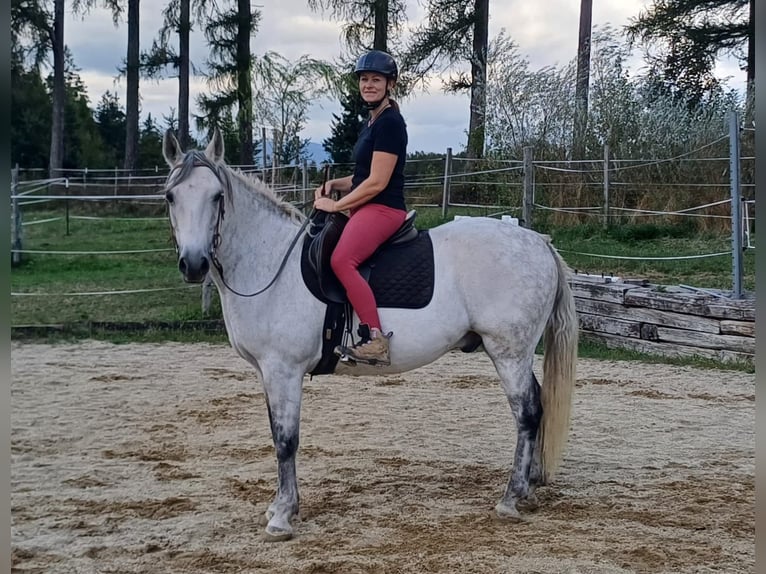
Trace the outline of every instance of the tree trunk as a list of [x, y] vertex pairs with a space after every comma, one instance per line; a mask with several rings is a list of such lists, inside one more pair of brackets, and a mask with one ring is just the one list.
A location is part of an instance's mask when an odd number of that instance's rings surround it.
[[190, 70], [190, 31], [191, 27], [190, 18], [190, 0], [180, 0], [180, 14], [178, 34], [179, 34], [179, 87], [178, 104], [179, 116], [178, 131], [179, 139], [182, 149], [187, 149], [190, 145], [189, 112], [189, 100], [190, 96], [189, 92]]
[[484, 154], [484, 148], [486, 100], [487, 66], [489, 0], [475, 0], [474, 8], [475, 20], [474, 24], [471, 69], [472, 80], [471, 85], [471, 94], [469, 128], [467, 150], [469, 158], [476, 159], [482, 158]]
[[124, 167], [129, 173], [134, 171], [137, 165], [139, 132], [139, 47], [139, 6], [140, 0], [128, 0], [128, 39], [126, 77], [126, 139], [124, 163]]
[[51, 140], [49, 163], [49, 178], [60, 177], [64, 154], [64, 126], [65, 104], [65, 55], [64, 34], [65, 0], [54, 0], [54, 19], [52, 33], [52, 41], [54, 65], [53, 80], [52, 109]]
[[585, 154], [585, 136], [587, 125], [589, 79], [592, 18], [592, 0], [581, 0], [577, 61], [575, 96], [575, 111], [572, 156], [573, 160], [582, 159]]
[[241, 143], [239, 163], [243, 165], [252, 165], [254, 161], [253, 121], [252, 82], [251, 72], [252, 66], [250, 47], [250, 37], [252, 33], [253, 20], [250, 5], [250, 0], [238, 0], [238, 20], [236, 56], [237, 72], [238, 118], [239, 138]]
[[374, 28], [373, 49], [387, 52], [388, 13], [389, 7], [388, 0], [374, 0]]
[[755, 96], [755, 4], [755, 0], [750, 0], [749, 5], [748, 39], [746, 89], [745, 123], [750, 127], [754, 118]]

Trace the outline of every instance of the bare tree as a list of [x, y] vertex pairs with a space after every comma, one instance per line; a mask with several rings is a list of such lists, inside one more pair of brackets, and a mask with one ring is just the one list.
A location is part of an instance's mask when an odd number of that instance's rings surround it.
[[138, 156], [140, 97], [139, 99], [140, 66], [141, 68], [139, 44], [140, 23], [139, 16], [140, 0], [73, 0], [73, 12], [84, 14], [98, 4], [111, 11], [114, 25], [118, 25], [124, 12], [127, 2], [127, 14], [128, 36], [127, 53], [124, 67], [120, 69], [120, 74], [126, 74], [126, 139], [124, 163], [124, 168], [131, 171], [136, 168]]
[[576, 86], [575, 91], [575, 113], [572, 159], [584, 159], [585, 151], [585, 132], [587, 127], [588, 107], [588, 92], [590, 77], [591, 34], [592, 22], [592, 0], [581, 0], [577, 58]]
[[428, 0], [426, 21], [414, 31], [411, 43], [407, 51], [403, 66], [410, 73], [412, 81], [426, 83], [428, 75], [434, 71], [447, 70], [467, 61], [471, 64], [471, 77], [459, 74], [448, 81], [445, 87], [447, 91], [469, 91], [471, 96], [467, 152], [471, 158], [483, 158], [484, 142], [484, 120], [486, 113], [486, 91], [489, 5], [488, 0]]
[[139, 129], [139, 81], [140, 61], [139, 38], [139, 8], [140, 0], [128, 0], [128, 39], [126, 69], [126, 135], [124, 168], [131, 172], [136, 169], [138, 157]]
[[337, 19], [345, 22], [343, 29], [344, 39], [347, 47], [353, 54], [370, 49], [374, 49], [389, 52], [396, 52], [394, 48], [406, 17], [406, 8], [404, 0], [359, 0], [350, 2], [346, 0], [308, 0], [309, 7], [314, 10], [328, 11]]
[[65, 109], [65, 54], [64, 31], [65, 0], [54, 0], [54, 16], [52, 28], [52, 48], [54, 61], [51, 136], [51, 142], [49, 164], [49, 177], [55, 178], [60, 176], [60, 171], [63, 165], [64, 151], [64, 135], [65, 121], [64, 117]]
[[236, 109], [239, 138], [239, 163], [248, 165], [254, 162], [255, 148], [253, 134], [253, 110], [252, 79], [253, 57], [250, 50], [250, 38], [256, 33], [260, 12], [251, 9], [249, 0], [227, 0], [230, 4], [220, 3], [210, 15], [205, 25], [205, 35], [208, 42], [210, 55], [206, 63], [209, 71], [208, 82], [212, 89], [212, 94], [199, 96], [198, 102], [203, 114], [198, 120], [198, 128], [211, 128], [223, 121], [232, 111]]
[[286, 164], [305, 156], [306, 141], [300, 139], [300, 133], [305, 126], [308, 110], [312, 101], [328, 94], [339, 94], [342, 79], [335, 73], [331, 64], [304, 55], [293, 63], [275, 52], [269, 52], [255, 62], [255, 109], [261, 123], [272, 126], [276, 131], [273, 153], [279, 164]]
[[54, 0], [52, 15], [48, 10], [47, 2], [43, 0], [11, 0], [11, 48], [14, 55], [20, 62], [30, 56], [38, 71], [51, 52], [53, 56], [53, 79], [49, 165], [49, 178], [59, 177], [64, 157], [64, 133], [66, 85], [65, 69], [66, 63], [64, 32], [65, 0]]

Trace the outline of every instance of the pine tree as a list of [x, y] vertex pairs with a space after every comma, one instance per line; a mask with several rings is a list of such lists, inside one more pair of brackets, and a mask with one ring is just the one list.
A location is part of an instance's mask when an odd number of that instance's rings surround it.
[[667, 91], [685, 99], [691, 107], [695, 106], [708, 94], [721, 86], [714, 73], [717, 56], [731, 52], [742, 61], [747, 72], [748, 97], [752, 97], [755, 75], [754, 46], [754, 0], [654, 0], [648, 9], [632, 20], [627, 30], [632, 41], [638, 39], [648, 47], [659, 47], [658, 53], [651, 55], [653, 71]]
[[124, 149], [126, 138], [126, 115], [119, 101], [118, 94], [106, 90], [96, 108], [95, 117], [104, 147], [105, 161], [111, 166], [117, 167], [124, 156]]
[[331, 136], [322, 142], [323, 148], [330, 156], [332, 162], [338, 164], [351, 163], [353, 148], [368, 112], [364, 107], [357, 87], [353, 86], [341, 96], [342, 115], [333, 114], [333, 119], [331, 127]]

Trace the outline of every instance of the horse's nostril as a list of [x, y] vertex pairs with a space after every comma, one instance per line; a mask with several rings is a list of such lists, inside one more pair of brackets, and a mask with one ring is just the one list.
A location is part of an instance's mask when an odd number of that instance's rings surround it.
[[203, 257], [201, 267], [201, 273], [203, 274], [207, 274], [210, 269], [210, 266], [209, 261], [207, 257]]
[[180, 257], [179, 260], [178, 265], [179, 269], [182, 274], [186, 274], [188, 268], [187, 263], [184, 257]]

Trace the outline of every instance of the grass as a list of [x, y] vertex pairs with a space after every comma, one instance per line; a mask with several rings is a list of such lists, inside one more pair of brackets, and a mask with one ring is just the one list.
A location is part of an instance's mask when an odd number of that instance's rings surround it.
[[[198, 321], [221, 318], [220, 304], [215, 296], [208, 317], [202, 314], [200, 286], [186, 286], [178, 272], [167, 222], [161, 217], [155, 220], [123, 220], [112, 213], [110, 219], [70, 219], [69, 231], [64, 220], [24, 227], [24, 248], [28, 250], [81, 251], [87, 252], [158, 249], [163, 251], [126, 254], [80, 254], [58, 255], [36, 253], [24, 254], [22, 264], [11, 270], [11, 292], [39, 295], [12, 296], [12, 325], [56, 325], [59, 329], [16, 331], [14, 338], [57, 341], [88, 337], [118, 342], [154, 342], [167, 340], [189, 342], [226, 342], [225, 332], [190, 326]], [[601, 273], [646, 279], [654, 283], [672, 285], [684, 284], [702, 288], [731, 289], [731, 256], [675, 261], [651, 261], [647, 257], [663, 257], [727, 251], [730, 247], [729, 236], [699, 231], [689, 223], [680, 225], [656, 224], [615, 226], [605, 229], [591, 224], [538, 230], [549, 234], [569, 265], [580, 272]], [[653, 358], [627, 351], [611, 350], [592, 343], [581, 345], [581, 356], [595, 356], [601, 358], [654, 360], [658, 362], [715, 366], [711, 360]], [[440, 208], [420, 208], [417, 221], [418, 228], [429, 228], [442, 222]], [[745, 253], [744, 288], [753, 291], [755, 286], [754, 249]], [[117, 330], [99, 326], [98, 322], [127, 322], [146, 323], [148, 327], [138, 330]], [[25, 222], [63, 216], [61, 209], [25, 213]], [[486, 208], [465, 209], [449, 211], [447, 221], [457, 214], [486, 215]], [[160, 289], [130, 294], [77, 295], [83, 293]], [[640, 257], [645, 259], [608, 259], [589, 256], [582, 253]], [[177, 329], [177, 322], [184, 322], [189, 328]]]
[[[38, 294], [12, 297], [12, 325], [60, 324], [93, 321], [173, 321], [202, 319], [200, 287], [185, 285], [177, 269], [167, 222], [161, 221], [105, 219], [101, 220], [71, 220], [67, 236], [64, 220], [25, 227], [24, 248], [28, 250], [98, 252], [102, 251], [161, 250], [157, 252], [122, 254], [24, 254], [23, 264], [11, 271], [11, 288], [14, 293]], [[79, 295], [75, 293], [94, 293], [151, 289], [159, 290], [125, 294]], [[61, 213], [42, 212], [35, 214], [35, 221], [55, 216]], [[220, 310], [214, 307], [210, 314], [220, 316]]]

